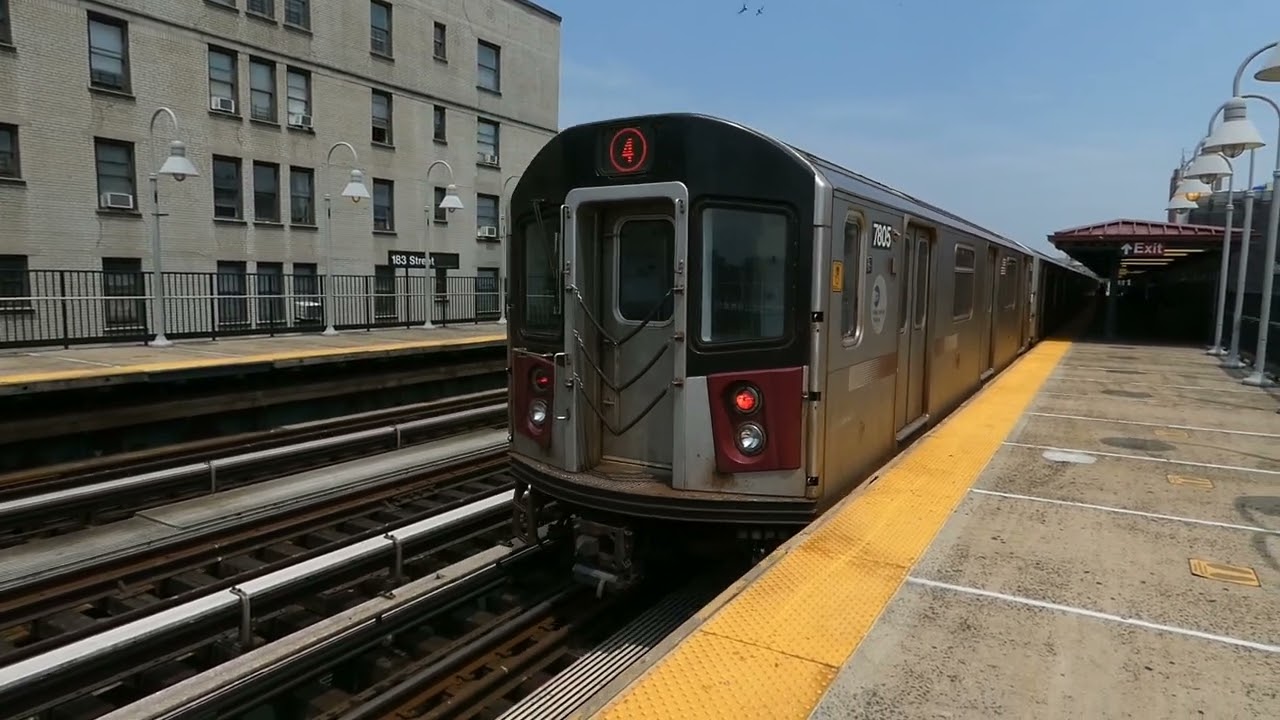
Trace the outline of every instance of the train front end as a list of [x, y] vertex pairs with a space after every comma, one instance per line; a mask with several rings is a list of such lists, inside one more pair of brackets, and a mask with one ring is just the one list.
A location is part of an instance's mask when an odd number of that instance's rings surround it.
[[820, 328], [811, 287], [821, 212], [822, 182], [805, 160], [785, 146], [739, 125], [696, 115], [658, 115], [578, 126], [561, 132], [536, 156], [518, 183], [511, 200], [509, 341], [511, 457], [517, 483], [516, 529], [529, 540], [554, 511], [574, 535], [575, 573], [591, 583], [616, 587], [635, 582], [650, 551], [685, 552], [693, 538], [729, 532], [748, 539], [787, 534], [812, 519], [819, 490], [818, 376], [808, 362]]

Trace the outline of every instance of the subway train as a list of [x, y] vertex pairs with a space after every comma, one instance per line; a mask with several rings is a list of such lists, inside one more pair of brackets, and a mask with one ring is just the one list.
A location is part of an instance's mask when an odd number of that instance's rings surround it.
[[575, 576], [604, 588], [624, 588], [642, 577], [648, 556], [692, 553], [722, 541], [760, 556], [840, 500], [904, 446], [981, 388], [985, 382], [1089, 302], [1099, 281], [1093, 276], [885, 185], [738, 123], [699, 114], [659, 114], [579, 125], [560, 132], [537, 153], [511, 193], [508, 224], [510, 461], [517, 486], [514, 522], [517, 534], [532, 541], [544, 523], [573, 536]]

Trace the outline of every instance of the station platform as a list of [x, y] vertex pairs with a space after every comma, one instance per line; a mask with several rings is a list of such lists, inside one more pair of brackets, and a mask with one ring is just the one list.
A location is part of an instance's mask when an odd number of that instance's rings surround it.
[[146, 345], [88, 346], [42, 350], [0, 351], [0, 396], [155, 381], [225, 373], [263, 372], [281, 368], [417, 355], [501, 345], [506, 341], [505, 325], [490, 323], [469, 326], [447, 326], [428, 330], [403, 328], [367, 331], [348, 331], [332, 337], [315, 334], [177, 341], [169, 347], [159, 348]]
[[582, 710], [609, 720], [676, 718], [1280, 717], [1280, 414], [1280, 393], [1247, 387], [1197, 349], [1045, 340], [860, 489], [758, 565]]

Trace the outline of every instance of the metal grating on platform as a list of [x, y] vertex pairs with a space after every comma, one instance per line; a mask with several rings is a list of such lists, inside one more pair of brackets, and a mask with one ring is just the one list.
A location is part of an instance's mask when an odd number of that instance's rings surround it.
[[668, 595], [631, 623], [613, 635], [500, 716], [498, 720], [553, 720], [567, 717], [610, 682], [618, 677], [696, 612], [709, 598], [703, 593], [686, 590]]

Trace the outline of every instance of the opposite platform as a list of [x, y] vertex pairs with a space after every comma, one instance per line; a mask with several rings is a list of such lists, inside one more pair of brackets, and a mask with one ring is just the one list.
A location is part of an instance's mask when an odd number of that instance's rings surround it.
[[487, 324], [439, 327], [432, 330], [402, 329], [345, 332], [335, 336], [313, 334], [179, 341], [169, 347], [157, 348], [144, 345], [90, 346], [32, 351], [17, 351], [0, 354], [0, 395], [152, 381], [194, 374], [207, 375], [223, 372], [257, 372], [286, 367], [425, 354], [502, 345], [506, 340], [505, 325]]
[[1043, 342], [860, 490], [770, 557], [687, 624], [640, 676], [599, 714], [604, 718], [1095, 717], [1280, 717], [1280, 564], [1280, 419], [1276, 395], [1244, 386], [1197, 350], [1052, 342]]

